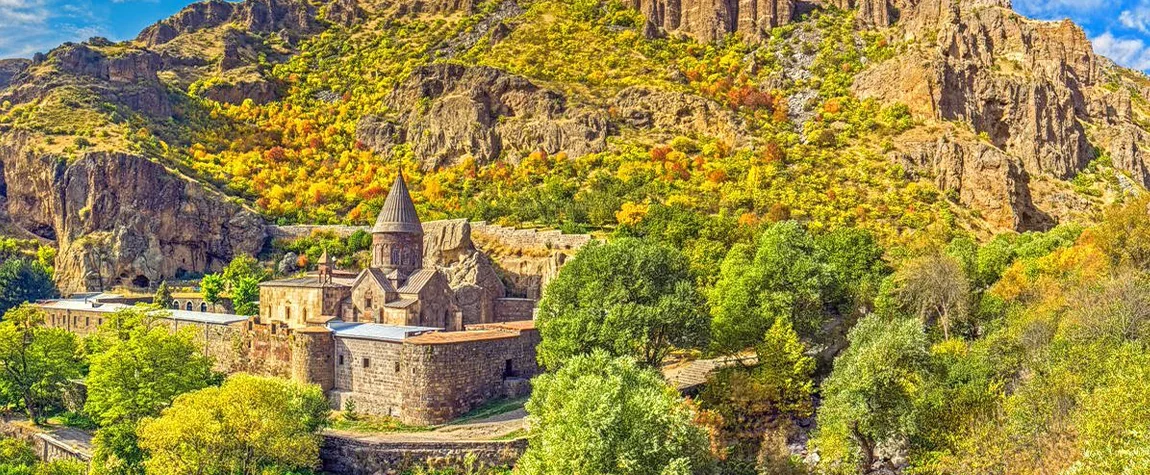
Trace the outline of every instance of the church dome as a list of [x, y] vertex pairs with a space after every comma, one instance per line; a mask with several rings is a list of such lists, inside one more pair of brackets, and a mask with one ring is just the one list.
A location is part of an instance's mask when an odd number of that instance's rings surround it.
[[371, 233], [411, 233], [422, 234], [423, 230], [414, 205], [401, 172], [397, 177], [395, 182], [390, 190], [373, 228]]

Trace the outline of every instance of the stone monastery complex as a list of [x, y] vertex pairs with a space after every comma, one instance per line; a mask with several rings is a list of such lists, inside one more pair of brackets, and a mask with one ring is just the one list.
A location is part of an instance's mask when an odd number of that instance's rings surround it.
[[[484, 223], [439, 222], [435, 236], [426, 236], [402, 175], [397, 178], [372, 229], [371, 266], [356, 273], [337, 269], [325, 253], [315, 273], [261, 283], [259, 315], [251, 317], [201, 311], [204, 304], [177, 301], [162, 321], [176, 329], [192, 327], [201, 341], [205, 353], [215, 357], [221, 369], [275, 375], [318, 385], [327, 393], [334, 409], [344, 408], [351, 400], [359, 412], [396, 417], [408, 424], [443, 424], [494, 398], [521, 395], [529, 391], [527, 380], [538, 372], [534, 350], [540, 339], [532, 318], [541, 283], [532, 273], [549, 266], [554, 273], [562, 259], [532, 269], [511, 258], [500, 271], [507, 277], [538, 284], [522, 298], [510, 297], [490, 258], [474, 249], [471, 242], [472, 227], [487, 229]], [[48, 323], [83, 335], [96, 331], [108, 314], [128, 306], [116, 295], [77, 296], [38, 304], [48, 315]], [[591, 238], [540, 232], [548, 239], [492, 226], [486, 236], [508, 247], [546, 241], [543, 247], [573, 250]]]

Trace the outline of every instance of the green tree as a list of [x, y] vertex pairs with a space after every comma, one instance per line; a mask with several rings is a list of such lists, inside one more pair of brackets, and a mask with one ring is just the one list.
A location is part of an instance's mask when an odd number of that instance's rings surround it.
[[875, 461], [880, 445], [899, 440], [905, 440], [915, 433], [917, 424], [915, 405], [929, 362], [928, 341], [920, 323], [912, 318], [885, 319], [876, 315], [869, 315], [861, 320], [848, 334], [849, 346], [836, 360], [833, 371], [822, 386], [823, 403], [818, 412], [818, 429], [812, 444], [820, 453], [822, 465], [832, 473], [853, 473], [852, 462], [862, 472], [869, 471]]
[[87, 383], [88, 394], [85, 409], [100, 426], [95, 438], [95, 462], [105, 471], [117, 473], [140, 473], [144, 456], [137, 445], [135, 431], [140, 419], [156, 416], [180, 394], [215, 384], [219, 379], [212, 370], [212, 359], [201, 354], [193, 330], [172, 333], [163, 325], [156, 323], [163, 313], [143, 306], [119, 311], [111, 315], [97, 337], [105, 340], [99, 345], [103, 350], [93, 355]]
[[58, 292], [49, 271], [39, 264], [23, 259], [11, 259], [0, 264], [0, 314], [26, 302], [57, 297]]
[[615, 356], [630, 355], [651, 366], [658, 366], [673, 347], [685, 348], [705, 346], [709, 324], [700, 294], [696, 291], [686, 260], [682, 254], [670, 248], [639, 239], [623, 238], [607, 244], [592, 243], [581, 250], [559, 273], [546, 290], [540, 306], [538, 320], [542, 341], [538, 348], [539, 361], [547, 368], [556, 369], [567, 359], [600, 348]]
[[214, 307], [221, 301], [221, 295], [225, 287], [225, 282], [223, 278], [220, 274], [207, 274], [202, 279], [200, 283], [201, 291], [206, 302]]
[[247, 316], [255, 315], [260, 311], [257, 304], [259, 296], [259, 281], [252, 277], [244, 277], [231, 287], [231, 296], [234, 310], [236, 314]]
[[160, 417], [143, 421], [139, 429], [140, 445], [151, 455], [145, 463], [148, 472], [172, 475], [215, 473], [222, 474], [245, 474], [277, 473], [318, 468], [320, 432], [325, 425], [329, 414], [328, 402], [318, 386], [298, 384], [279, 379], [237, 374], [227, 379], [222, 386], [206, 388], [180, 396]]
[[80, 376], [81, 364], [78, 354], [79, 345], [74, 335], [64, 329], [44, 327], [44, 313], [27, 303], [8, 311], [0, 325], [0, 392], [11, 402], [22, 406], [28, 417], [36, 423], [42, 423], [45, 418], [44, 410], [59, 401], [70, 380]]
[[529, 447], [517, 464], [517, 470], [524, 475], [594, 475], [601, 474], [630, 475], [661, 475], [701, 473], [712, 465], [707, 434], [693, 423], [694, 412], [655, 370], [643, 367], [630, 357], [613, 358], [604, 350], [595, 350], [591, 354], [575, 356], [556, 372], [542, 375], [535, 379], [533, 394], [526, 407], [529, 421]]
[[722, 264], [719, 278], [710, 295], [712, 318], [712, 347], [722, 353], [734, 353], [758, 344], [777, 318], [787, 318], [801, 335], [808, 338], [814, 337], [827, 317], [825, 305], [826, 298], [838, 285], [822, 261], [814, 238], [796, 222], [788, 221], [772, 225], [758, 237], [754, 246], [736, 245], [728, 253]]
[[170, 288], [165, 280], [161, 282], [161, 283], [157, 289], [153, 298], [153, 303], [161, 308], [167, 309], [171, 308], [174, 302]]
[[231, 285], [235, 285], [243, 279], [248, 278], [254, 279], [258, 282], [267, 279], [267, 272], [254, 257], [246, 254], [241, 254], [234, 257], [222, 271], [222, 278]]

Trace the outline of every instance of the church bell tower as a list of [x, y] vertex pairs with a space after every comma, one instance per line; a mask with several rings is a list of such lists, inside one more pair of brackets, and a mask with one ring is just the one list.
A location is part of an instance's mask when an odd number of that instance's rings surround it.
[[423, 245], [423, 229], [402, 174], [399, 173], [385, 200], [384, 205], [373, 227], [372, 267], [380, 269], [389, 274], [395, 272], [400, 282], [405, 281], [410, 274], [422, 267]]

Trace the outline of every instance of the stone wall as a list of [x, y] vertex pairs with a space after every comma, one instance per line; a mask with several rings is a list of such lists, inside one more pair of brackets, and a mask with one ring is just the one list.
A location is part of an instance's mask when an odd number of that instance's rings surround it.
[[512, 466], [525, 450], [527, 445], [526, 440], [468, 442], [458, 441], [430, 442], [386, 442], [325, 434], [320, 453], [324, 473], [343, 475], [364, 475], [397, 474], [418, 466], [452, 467], [462, 469], [467, 467], [468, 458], [473, 459], [475, 464], [483, 466]]
[[407, 384], [411, 372], [404, 372], [402, 362], [403, 343], [372, 340], [335, 337], [335, 388], [330, 397], [334, 408], [343, 409], [348, 399], [354, 400], [357, 411], [366, 413], [401, 417], [403, 402], [400, 388]]
[[[216, 359], [216, 370], [233, 370], [240, 356], [237, 349], [243, 333], [244, 321], [228, 325], [164, 318], [159, 321], [173, 331], [188, 331], [196, 335], [197, 341], [202, 345], [200, 350], [205, 354]], [[96, 333], [110, 313], [98, 310], [59, 309], [40, 307], [46, 314], [46, 325], [67, 330], [81, 337]]]
[[517, 298], [503, 298], [494, 300], [494, 322], [507, 322], [533, 320], [537, 301], [535, 299]]
[[285, 324], [260, 324], [248, 319], [237, 354], [237, 365], [231, 370], [287, 378], [291, 376], [292, 353], [291, 332]]
[[507, 247], [519, 249], [577, 250], [592, 240], [591, 235], [581, 234], [564, 234], [558, 230], [519, 229], [481, 222], [471, 222], [471, 236], [478, 238], [482, 238], [496, 241]]
[[[403, 405], [402, 420], [410, 424], [441, 424], [460, 416], [490, 400], [507, 394], [507, 381], [512, 380], [511, 387], [520, 388], [519, 380], [530, 378], [539, 372], [535, 356], [535, 348], [539, 341], [538, 331], [532, 329], [519, 332], [508, 332], [504, 335], [491, 335], [498, 330], [483, 331], [484, 338], [480, 339], [478, 333], [468, 338], [431, 334], [409, 339], [404, 346], [404, 362], [411, 372], [409, 383], [403, 387]], [[442, 336], [444, 342], [433, 341]]]

